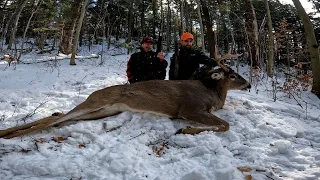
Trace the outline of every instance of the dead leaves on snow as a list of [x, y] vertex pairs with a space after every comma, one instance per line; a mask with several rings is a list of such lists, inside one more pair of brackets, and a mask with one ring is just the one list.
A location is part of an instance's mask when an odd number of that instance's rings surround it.
[[[41, 138], [34, 140], [37, 142], [43, 144], [41, 143], [49, 142], [51, 140], [57, 143], [61, 143], [67, 140], [69, 140], [67, 139], [71, 136], [67, 137], [51, 137], [51, 139], [49, 140], [45, 138]], [[86, 148], [86, 146], [83, 142], [82, 144], [78, 144], [78, 148]], [[54, 147], [50, 147], [47, 149], [54, 149]]]
[[157, 157], [161, 157], [164, 153], [165, 155], [165, 150], [168, 149], [169, 149], [168, 144], [169, 143], [165, 142], [163, 143], [159, 146], [154, 145], [152, 148], [153, 152], [155, 153]]
[[238, 167], [237, 169], [242, 172], [250, 172], [253, 170], [251, 168], [243, 167]]
[[53, 137], [50, 139], [56, 142], [60, 143], [68, 139], [68, 137], [64, 138], [66, 137]]
[[[238, 167], [237, 169], [246, 175], [245, 178], [245, 180], [252, 180], [252, 175], [249, 173], [253, 171], [253, 169], [252, 168], [244, 167]], [[264, 170], [257, 169], [254, 171], [259, 172], [267, 172]]]
[[252, 180], [252, 176], [251, 175], [247, 175], [245, 179], [246, 180]]

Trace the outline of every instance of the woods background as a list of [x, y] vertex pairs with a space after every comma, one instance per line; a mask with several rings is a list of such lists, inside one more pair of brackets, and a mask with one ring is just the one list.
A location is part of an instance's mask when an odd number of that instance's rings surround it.
[[[168, 53], [173, 52], [174, 44], [182, 33], [187, 31], [193, 33], [195, 37], [194, 45], [209, 53], [212, 58], [217, 44], [221, 55], [229, 49], [234, 53], [241, 53], [245, 54], [236, 62], [229, 62], [233, 65], [239, 66], [240, 62], [250, 65], [251, 71], [249, 76], [250, 81], [259, 80], [264, 72], [271, 78], [275, 88], [279, 88], [288, 92], [289, 96], [295, 96], [296, 90], [303, 91], [312, 90], [318, 97], [320, 93], [320, 58], [319, 54], [320, 22], [318, 13], [320, 13], [320, 2], [316, 0], [310, 0], [314, 7], [314, 12], [309, 14], [304, 10], [299, 0], [293, 0], [294, 6], [287, 4], [283, 4], [278, 0], [150, 0], [135, 0], [131, 1], [121, 0], [75, 0], [71, 1], [43, 0], [0, 0], [0, 55], [9, 54], [15, 58], [18, 63], [23, 63], [22, 55], [28, 53], [55, 53], [72, 54], [70, 64], [75, 65], [74, 58], [80, 47], [87, 46], [90, 50], [93, 45], [101, 44], [106, 51], [112, 47], [128, 49], [125, 53], [129, 54], [137, 50], [141, 38], [145, 36], [151, 36], [155, 41], [159, 36], [163, 36], [163, 50]], [[276, 78], [279, 73], [283, 73], [287, 78], [287, 83], [281, 87], [277, 87], [277, 82]]]

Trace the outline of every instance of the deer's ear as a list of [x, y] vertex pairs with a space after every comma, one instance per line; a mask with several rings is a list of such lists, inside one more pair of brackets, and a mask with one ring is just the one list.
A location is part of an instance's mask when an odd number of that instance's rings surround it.
[[212, 72], [211, 78], [215, 80], [223, 79], [224, 77], [224, 76], [223, 72], [214, 72], [213, 74]]

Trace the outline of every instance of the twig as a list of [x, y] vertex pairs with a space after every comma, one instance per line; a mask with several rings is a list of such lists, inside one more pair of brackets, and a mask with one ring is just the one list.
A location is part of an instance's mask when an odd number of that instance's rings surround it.
[[140, 134], [129, 139], [130, 140], [134, 139], [142, 135], [146, 134], [147, 131], [143, 132], [140, 133]]
[[[111, 132], [119, 129], [124, 125], [119, 125], [121, 126], [114, 127], [106, 131], [107, 132]], [[105, 129], [107, 128], [105, 127], [104, 127]]]
[[291, 95], [295, 100], [299, 106], [303, 109], [303, 107], [296, 98], [290, 91], [288, 91], [289, 95]]
[[83, 83], [81, 82], [89, 75], [85, 75], [81, 80], [80, 82], [78, 82], [80, 86], [79, 89], [78, 94], [78, 98], [79, 98], [81, 90], [81, 86]]
[[273, 178], [267, 175], [265, 176], [272, 180], [275, 180]]
[[46, 100], [48, 101], [45, 101], [41, 103], [34, 109], [32, 113], [28, 113], [26, 116], [21, 119], [22, 120], [23, 120], [25, 124], [26, 122], [25, 121], [26, 119], [32, 117], [35, 113], [36, 115], [36, 111], [42, 106], [48, 102], [50, 100]]

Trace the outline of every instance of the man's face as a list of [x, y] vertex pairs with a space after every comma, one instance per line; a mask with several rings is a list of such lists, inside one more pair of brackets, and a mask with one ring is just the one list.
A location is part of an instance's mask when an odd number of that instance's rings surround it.
[[181, 40], [181, 45], [184, 47], [188, 49], [191, 48], [193, 41], [192, 39], [189, 39], [185, 40]]
[[148, 52], [152, 50], [152, 43], [149, 43], [145, 42], [141, 45], [143, 49], [145, 52]]

